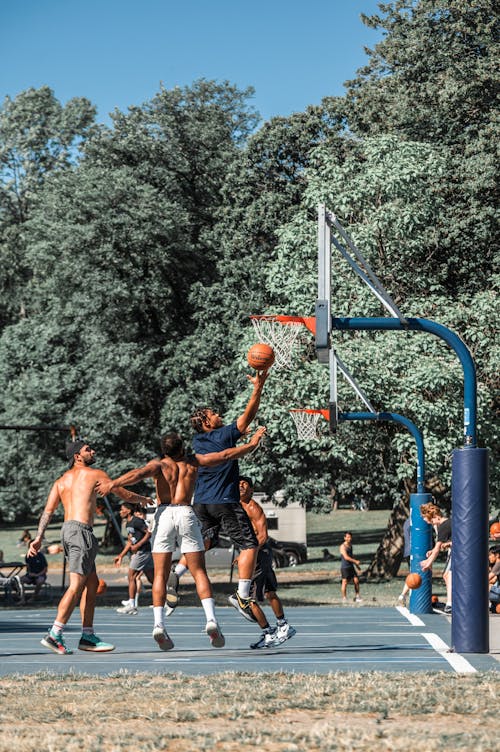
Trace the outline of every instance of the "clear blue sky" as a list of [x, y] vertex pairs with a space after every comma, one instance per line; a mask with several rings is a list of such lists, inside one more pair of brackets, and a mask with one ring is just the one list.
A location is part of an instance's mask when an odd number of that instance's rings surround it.
[[377, 0], [187, 0], [18, 0], [0, 0], [0, 102], [30, 87], [50, 86], [62, 103], [74, 96], [85, 96], [97, 106], [99, 122], [109, 122], [108, 113], [115, 108], [125, 111], [129, 105], [139, 105], [154, 96], [162, 83], [166, 88], [189, 85], [198, 78], [227, 80], [242, 88], [252, 85], [256, 91], [253, 103], [264, 119], [303, 110], [309, 104], [317, 104], [324, 96], [343, 94], [343, 85], [366, 60], [364, 46], [373, 47], [380, 35], [362, 23], [359, 14], [377, 12]]

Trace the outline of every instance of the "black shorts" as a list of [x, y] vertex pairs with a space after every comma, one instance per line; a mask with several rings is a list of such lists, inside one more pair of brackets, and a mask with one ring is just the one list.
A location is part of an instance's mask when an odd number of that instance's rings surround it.
[[354, 565], [350, 564], [352, 565], [341, 567], [341, 578], [344, 579], [352, 579], [358, 576], [356, 571]]
[[255, 573], [252, 580], [251, 591], [251, 597], [257, 601], [263, 601], [266, 592], [276, 592], [278, 585], [275, 573], [272, 564], [272, 551], [270, 547], [264, 546], [259, 550]]
[[201, 524], [203, 538], [212, 542], [216, 541], [220, 532], [227, 536], [233, 544], [242, 550], [256, 548], [258, 544], [251, 522], [242, 506], [238, 503], [210, 504], [193, 504], [193, 508]]

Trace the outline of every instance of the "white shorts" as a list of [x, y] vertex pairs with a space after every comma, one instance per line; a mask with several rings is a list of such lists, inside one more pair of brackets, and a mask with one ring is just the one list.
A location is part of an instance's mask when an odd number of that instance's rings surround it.
[[153, 553], [173, 553], [178, 547], [182, 553], [190, 553], [204, 551], [204, 544], [201, 529], [201, 525], [192, 507], [187, 505], [164, 505], [159, 507], [155, 515], [151, 541]]

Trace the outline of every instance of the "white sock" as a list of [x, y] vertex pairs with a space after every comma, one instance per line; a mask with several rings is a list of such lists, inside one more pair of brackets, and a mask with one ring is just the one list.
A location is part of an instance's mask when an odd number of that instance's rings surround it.
[[251, 580], [249, 579], [240, 579], [238, 583], [238, 593], [241, 598], [249, 598], [250, 594]]
[[184, 565], [178, 564], [177, 564], [174, 570], [179, 579], [188, 571], [188, 567]]
[[164, 627], [164, 606], [153, 606], [154, 626]]
[[214, 598], [206, 598], [201, 600], [201, 604], [204, 610], [207, 622], [212, 621], [217, 622], [215, 615], [214, 606], [215, 605]]

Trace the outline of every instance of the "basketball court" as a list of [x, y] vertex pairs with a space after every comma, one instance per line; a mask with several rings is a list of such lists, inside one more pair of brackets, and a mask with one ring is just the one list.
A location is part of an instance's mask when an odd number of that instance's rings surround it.
[[[167, 629], [175, 644], [174, 650], [161, 652], [152, 639], [152, 614], [150, 608], [142, 608], [136, 616], [120, 615], [112, 608], [99, 608], [96, 613], [96, 630], [100, 637], [116, 645], [115, 652], [98, 654], [80, 652], [76, 648], [80, 634], [79, 613], [75, 612], [66, 631], [66, 644], [76, 652], [70, 656], [58, 656], [39, 644], [54, 618], [56, 609], [38, 610], [4, 609], [0, 614], [0, 675], [29, 674], [37, 672], [82, 673], [93, 675], [115, 674], [121, 671], [162, 673], [179, 672], [189, 675], [206, 675], [230, 671], [247, 672], [283, 672], [326, 674], [332, 672], [391, 672], [440, 671], [462, 673], [500, 669], [500, 640], [496, 640], [497, 651], [487, 654], [459, 654], [447, 652], [451, 639], [451, 620], [440, 614], [413, 615], [403, 608], [298, 607], [285, 610], [289, 621], [297, 630], [296, 636], [275, 649], [250, 650], [248, 645], [259, 637], [259, 628], [244, 619], [232, 608], [218, 609], [218, 615], [226, 640], [226, 648], [212, 649], [204, 632], [203, 609], [179, 607], [167, 621]], [[492, 618], [496, 630], [500, 632], [500, 619]]]

